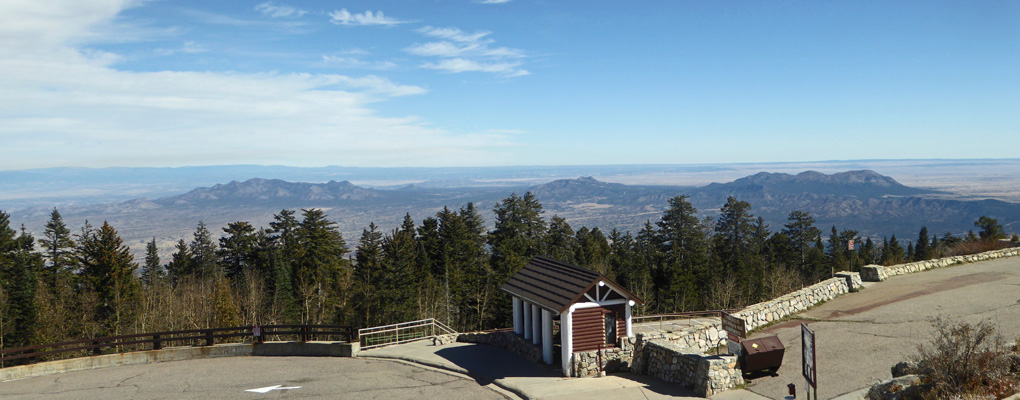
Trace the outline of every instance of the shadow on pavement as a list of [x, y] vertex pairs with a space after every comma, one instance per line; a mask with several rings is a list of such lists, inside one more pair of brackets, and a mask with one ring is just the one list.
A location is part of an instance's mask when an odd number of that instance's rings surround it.
[[485, 345], [451, 347], [438, 350], [435, 354], [472, 373], [469, 374], [480, 384], [486, 385], [497, 379], [512, 377], [543, 377], [556, 378], [561, 376], [558, 369], [551, 366], [528, 361], [515, 353], [491, 346]]

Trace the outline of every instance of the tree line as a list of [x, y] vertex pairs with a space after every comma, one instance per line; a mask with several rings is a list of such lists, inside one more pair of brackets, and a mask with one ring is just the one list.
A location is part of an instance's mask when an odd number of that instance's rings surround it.
[[462, 331], [505, 327], [511, 324], [510, 299], [497, 288], [534, 256], [545, 256], [603, 273], [645, 300], [636, 314], [736, 308], [773, 298], [826, 278], [841, 270], [859, 271], [862, 265], [876, 263], [888, 265], [995, 248], [1006, 235], [996, 220], [983, 216], [974, 224], [980, 231], [963, 237], [930, 235], [925, 227], [906, 246], [894, 236], [876, 242], [851, 229], [832, 227], [827, 239], [808, 212], [792, 211], [782, 227], [773, 228], [751, 212], [751, 204], [730, 197], [716, 218], [701, 218], [686, 196], [671, 197], [661, 216], [635, 233], [584, 227], [576, 229], [557, 215], [546, 220], [540, 202], [529, 192], [522, 196], [513, 194], [494, 205], [495, 219], [491, 231], [472, 202], [458, 209], [446, 208], [418, 223], [408, 213], [400, 226], [385, 233], [371, 223], [351, 246], [321, 209], [281, 210], [265, 228], [241, 221], [230, 223], [216, 236], [200, 221], [190, 240], [179, 239], [168, 262], [162, 264], [154, 237], [147, 245], [145, 259], [136, 261], [114, 227], [105, 222], [98, 228], [87, 223], [73, 234], [55, 208], [40, 239], [11, 227], [9, 215], [0, 210], [0, 349], [140, 332], [282, 323], [345, 324], [363, 327], [434, 317]]

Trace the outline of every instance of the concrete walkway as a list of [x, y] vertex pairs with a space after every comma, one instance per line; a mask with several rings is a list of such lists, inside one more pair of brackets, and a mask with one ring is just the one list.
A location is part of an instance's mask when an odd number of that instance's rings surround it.
[[[362, 351], [358, 357], [367, 357], [402, 360], [464, 374], [472, 377], [481, 385], [493, 384], [526, 399], [561, 400], [574, 400], [600, 398], [630, 400], [686, 398], [691, 399], [697, 398], [691, 391], [683, 389], [680, 385], [672, 384], [647, 376], [631, 374], [615, 374], [598, 378], [563, 378], [558, 369], [525, 360], [516, 354], [497, 347], [481, 344], [455, 343], [442, 346], [433, 346], [427, 340], [412, 343]], [[765, 398], [745, 390], [734, 390], [713, 397], [713, 399], [734, 400], [756, 400]]]

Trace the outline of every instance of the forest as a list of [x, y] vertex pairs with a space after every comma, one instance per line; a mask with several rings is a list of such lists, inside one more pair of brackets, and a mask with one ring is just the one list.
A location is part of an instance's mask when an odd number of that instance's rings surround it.
[[510, 326], [510, 298], [498, 290], [499, 285], [535, 256], [546, 256], [603, 273], [646, 301], [635, 312], [641, 314], [736, 308], [773, 298], [826, 278], [841, 270], [858, 271], [865, 264], [890, 264], [977, 252], [1017, 244], [1016, 234], [1006, 243], [1006, 233], [994, 218], [981, 217], [967, 236], [936, 235], [921, 227], [916, 239], [861, 238], [854, 229], [833, 226], [826, 235], [807, 212], [793, 210], [782, 227], [771, 227], [752, 214], [751, 204], [730, 197], [716, 218], [701, 218], [686, 196], [672, 197], [657, 220], [648, 220], [639, 232], [603, 231], [596, 227], [575, 228], [558, 215], [545, 220], [542, 206], [530, 192], [522, 196], [513, 194], [496, 203], [491, 231], [471, 202], [458, 209], [446, 208], [418, 222], [408, 214], [399, 228], [384, 233], [371, 223], [355, 242], [341, 236], [335, 223], [321, 209], [281, 210], [267, 227], [255, 227], [243, 220], [229, 224], [216, 235], [199, 221], [190, 240], [180, 239], [167, 263], [162, 263], [154, 237], [143, 260], [135, 260], [113, 226], [105, 222], [98, 227], [87, 223], [73, 234], [55, 208], [40, 238], [10, 226], [10, 216], [0, 210], [0, 349], [124, 334], [260, 324], [341, 324], [363, 327], [434, 317], [463, 332]]

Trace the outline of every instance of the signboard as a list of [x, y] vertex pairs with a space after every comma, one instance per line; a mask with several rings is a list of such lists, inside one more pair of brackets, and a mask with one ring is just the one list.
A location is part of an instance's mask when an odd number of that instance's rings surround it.
[[735, 342], [739, 342], [741, 338], [746, 338], [746, 332], [744, 320], [722, 311], [722, 326], [728, 335], [728, 339]]
[[802, 369], [803, 375], [807, 381], [813, 388], [817, 389], [815, 347], [815, 334], [806, 326], [808, 325], [802, 323]]
[[848, 242], [848, 250], [852, 251], [853, 250], [855, 249], [854, 240], [852, 239], [851, 238]]

